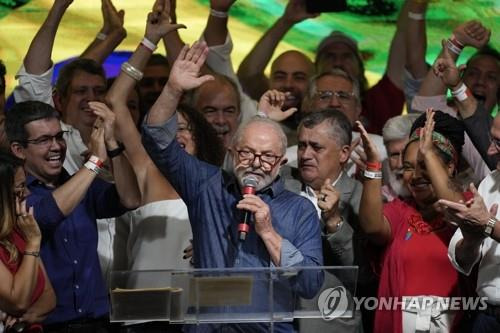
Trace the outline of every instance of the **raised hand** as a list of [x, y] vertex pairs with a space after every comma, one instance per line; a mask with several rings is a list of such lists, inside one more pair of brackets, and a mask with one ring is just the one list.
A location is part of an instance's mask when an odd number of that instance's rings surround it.
[[424, 156], [433, 151], [432, 133], [433, 133], [435, 122], [433, 118], [435, 113], [431, 107], [426, 110], [426, 120], [424, 128], [421, 129], [419, 144], [419, 149], [420, 153]]
[[102, 0], [101, 6], [101, 10], [103, 18], [103, 27], [101, 30], [102, 33], [107, 34], [115, 30], [122, 30], [126, 33], [124, 26], [124, 20], [125, 10], [120, 10], [118, 11], [110, 0]]
[[460, 25], [454, 29], [453, 33], [460, 43], [461, 43], [465, 46], [471, 46], [476, 48], [480, 48], [486, 45], [489, 41], [491, 34], [491, 30], [484, 27], [479, 21], [473, 20], [472, 21], [468, 21]]
[[357, 166], [358, 170], [365, 170], [366, 168], [367, 157], [361, 144], [361, 137], [357, 138], [351, 142], [350, 149], [351, 153], [349, 157]]
[[40, 246], [41, 240], [41, 233], [38, 225], [34, 217], [34, 212], [33, 207], [30, 207], [28, 211], [26, 208], [26, 199], [21, 199], [17, 196], [15, 197], [16, 203], [17, 225], [23, 234], [27, 244], [26, 246], [27, 250], [33, 251], [38, 251]]
[[182, 28], [186, 28], [186, 26], [182, 24], [176, 24], [170, 23], [171, 18], [170, 13], [170, 7], [171, 5], [169, 0], [156, 0], [153, 6], [152, 11], [148, 15], [145, 36], [151, 41], [156, 44], [163, 37], [170, 32]]
[[109, 109], [107, 105], [101, 102], [88, 102], [89, 106], [96, 116], [98, 116], [101, 120], [102, 126], [104, 130], [104, 140], [107, 145], [116, 145], [116, 139], [114, 131], [115, 123], [116, 118], [114, 113]]
[[215, 10], [224, 12], [228, 12], [236, 0], [210, 0], [210, 8], [211, 8]]
[[205, 42], [195, 42], [191, 48], [187, 45], [184, 46], [172, 67], [167, 85], [175, 90], [181, 92], [196, 88], [206, 82], [215, 79], [210, 75], [206, 75], [200, 76], [200, 70], [205, 61], [208, 54], [209, 50]]
[[321, 216], [326, 225], [329, 232], [334, 232], [337, 230], [337, 226], [340, 220], [339, 201], [340, 203], [340, 194], [332, 185], [331, 179], [327, 178], [321, 188], [318, 195], [318, 206], [321, 210]]
[[461, 72], [465, 69], [465, 65], [460, 65], [457, 69], [455, 62], [451, 56], [450, 51], [449, 51], [445, 40], [442, 41], [443, 51], [442, 56], [436, 60], [432, 68], [435, 75], [442, 79], [443, 84], [450, 88], [454, 88], [460, 83], [461, 77]]
[[366, 155], [366, 158], [367, 162], [375, 163], [380, 162], [380, 155], [377, 149], [377, 148], [369, 136], [366, 130], [360, 121], [356, 121], [356, 124], [360, 132], [360, 134], [361, 140], [363, 144], [363, 148]]
[[263, 112], [271, 119], [278, 122], [285, 120], [297, 111], [297, 108], [294, 107], [282, 112], [282, 108], [286, 99], [290, 92], [281, 92], [277, 90], [267, 90], [262, 96], [259, 102], [258, 110]]
[[107, 154], [105, 141], [104, 136], [104, 127], [102, 118], [98, 117], [95, 121], [91, 135], [90, 142], [88, 146], [88, 150], [90, 154], [97, 156], [104, 163], [107, 159]]
[[295, 24], [309, 18], [314, 18], [319, 16], [319, 13], [309, 13], [306, 9], [305, 0], [289, 0], [289, 1], [286, 7], [283, 15], [283, 19], [290, 24]]

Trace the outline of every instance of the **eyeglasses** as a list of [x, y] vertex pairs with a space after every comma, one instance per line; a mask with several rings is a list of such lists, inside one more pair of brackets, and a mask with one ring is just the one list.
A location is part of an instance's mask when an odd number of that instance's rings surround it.
[[339, 91], [334, 91], [327, 90], [323, 91], [318, 91], [315, 95], [315, 97], [319, 99], [321, 102], [330, 103], [334, 95], [337, 99], [338, 99], [340, 103], [348, 103], [352, 101], [353, 101], [354, 94], [353, 92]]
[[237, 150], [238, 155], [240, 162], [245, 165], [249, 165], [253, 164], [254, 160], [258, 157], [260, 162], [262, 166], [268, 169], [272, 169], [276, 164], [282, 157], [282, 155], [276, 155], [268, 153], [258, 154], [252, 151], [248, 150]]
[[33, 144], [42, 147], [48, 147], [52, 145], [55, 138], [55, 141], [59, 144], [65, 144], [65, 142], [64, 135], [69, 132], [67, 131], [61, 131], [54, 135], [45, 135], [35, 139], [29, 139], [24, 141], [29, 144]]
[[492, 144], [493, 142], [493, 144], [497, 150], [500, 150], [500, 139], [494, 137], [490, 135], [490, 140]]

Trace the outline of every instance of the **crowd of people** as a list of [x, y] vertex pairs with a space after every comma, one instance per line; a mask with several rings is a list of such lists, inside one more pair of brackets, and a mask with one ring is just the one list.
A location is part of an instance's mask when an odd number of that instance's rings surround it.
[[[273, 329], [280, 332], [500, 332], [500, 156], [500, 114], [496, 113], [499, 102], [500, 54], [489, 43], [493, 32], [478, 21], [462, 22], [443, 38], [442, 49], [432, 65], [426, 64], [426, 11], [433, 1], [407, 0], [402, 4], [389, 50], [385, 73], [375, 85], [368, 86], [357, 40], [336, 29], [319, 43], [313, 60], [299, 50], [283, 52], [272, 62], [269, 78], [264, 72], [279, 43], [295, 24], [318, 15], [306, 12], [305, 0], [289, 0], [282, 16], [265, 32], [235, 72], [231, 59], [233, 44], [227, 25], [233, 0], [210, 0], [209, 16], [201, 38], [190, 45], [184, 43], [177, 30], [190, 27], [177, 23], [175, 1], [156, 0], [146, 20], [144, 37], [116, 78], [107, 78], [101, 64], [126, 37], [124, 14], [109, 0], [102, 0], [103, 27], [83, 53], [60, 69], [54, 88], [52, 52], [59, 25], [73, 0], [56, 0], [33, 39], [16, 76], [13, 107], [5, 109], [5, 67], [0, 66], [0, 287], [0, 331], [55, 332], [269, 332], [269, 323], [181, 325], [152, 322], [123, 326], [110, 324], [109, 282], [111, 271], [247, 267], [358, 266], [356, 296], [405, 298], [405, 306], [395, 309], [357, 309], [350, 318], [302, 320], [275, 323]], [[297, 296], [311, 300], [332, 277], [320, 270], [303, 270], [293, 282]], [[438, 307], [447, 297], [485, 297], [487, 305], [475, 311]], [[478, 49], [463, 66], [455, 65], [464, 47]], [[252, 218], [243, 243], [239, 223], [247, 213]], [[255, 194], [243, 191], [250, 180], [255, 184]], [[253, 296], [266, 303], [265, 287]], [[428, 307], [414, 306], [424, 298], [433, 299]], [[168, 54], [154, 53], [162, 40]], [[141, 281], [152, 287], [162, 286], [160, 281]]]

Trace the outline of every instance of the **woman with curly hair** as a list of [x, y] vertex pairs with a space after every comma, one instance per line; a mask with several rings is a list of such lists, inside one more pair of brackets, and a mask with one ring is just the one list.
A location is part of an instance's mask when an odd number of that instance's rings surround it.
[[0, 213], [0, 310], [6, 314], [5, 322], [6, 326], [27, 327], [24, 332], [35, 332], [41, 330], [41, 326], [34, 323], [40, 323], [55, 306], [55, 295], [40, 258], [41, 233], [33, 214], [33, 208], [26, 210], [26, 198], [28, 194], [25, 185], [25, 173], [22, 166], [22, 161], [4, 151], [0, 151]]
[[362, 125], [358, 124], [368, 160], [360, 209], [360, 223], [371, 242], [381, 250], [380, 271], [380, 281], [378, 293], [379, 300], [383, 297], [397, 298], [402, 304], [396, 308], [376, 310], [374, 332], [413, 332], [419, 330], [423, 331], [444, 332], [454, 331], [459, 318], [458, 313], [442, 306], [450, 296], [459, 296], [459, 274], [450, 263], [447, 253], [448, 244], [456, 228], [445, 221], [437, 203], [438, 199], [457, 201], [464, 199], [464, 194], [453, 182], [464, 139], [464, 128], [460, 121], [441, 112], [429, 109], [426, 114], [418, 118], [412, 126], [410, 138], [403, 152], [403, 178], [412, 198], [406, 202], [397, 199], [383, 205], [381, 197], [381, 173], [379, 167], [379, 155]]

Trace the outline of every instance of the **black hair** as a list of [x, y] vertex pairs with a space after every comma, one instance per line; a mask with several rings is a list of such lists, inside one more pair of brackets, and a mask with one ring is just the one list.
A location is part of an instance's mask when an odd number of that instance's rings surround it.
[[54, 118], [59, 119], [60, 117], [59, 113], [50, 105], [39, 101], [27, 101], [25, 102], [17, 103], [6, 113], [5, 129], [9, 142], [18, 142], [25, 146], [28, 139], [28, 134], [25, 128], [25, 125], [30, 122], [42, 119], [50, 119]]
[[[462, 121], [455, 118], [439, 110], [435, 110], [434, 119], [435, 122], [434, 131], [440, 133], [449, 140], [452, 145], [459, 156], [461, 155], [462, 149], [464, 142], [464, 136], [465, 128]], [[425, 127], [426, 117], [426, 113], [424, 113], [416, 119], [411, 128], [410, 135], [418, 128]], [[450, 158], [442, 154], [440, 155], [446, 163], [451, 162]]]
[[185, 104], [180, 104], [177, 109], [186, 119], [191, 128], [191, 132], [196, 146], [196, 157], [201, 160], [216, 166], [221, 166], [224, 159], [224, 150], [223, 145], [212, 126], [208, 123], [201, 113], [198, 112], [193, 108]]
[[[6, 68], [1, 59], [0, 61], [0, 94], [5, 93], [6, 85], [5, 74], [6, 76]], [[0, 111], [2, 111], [1, 109]]]

